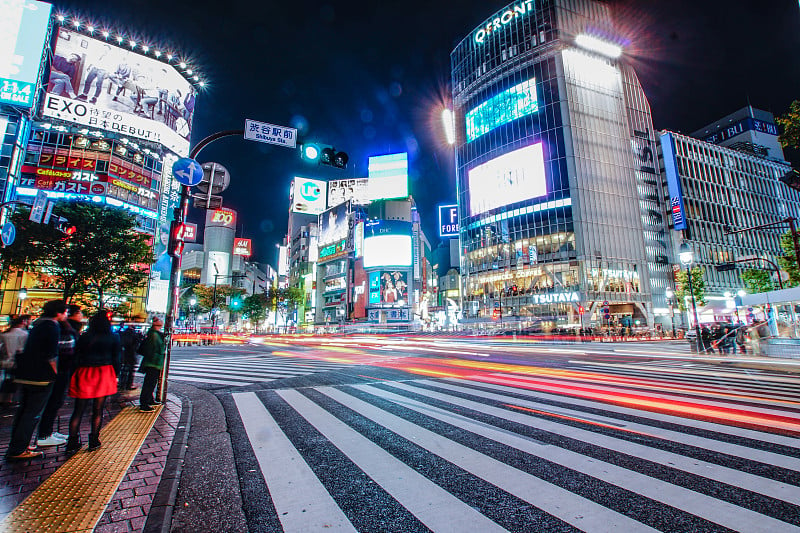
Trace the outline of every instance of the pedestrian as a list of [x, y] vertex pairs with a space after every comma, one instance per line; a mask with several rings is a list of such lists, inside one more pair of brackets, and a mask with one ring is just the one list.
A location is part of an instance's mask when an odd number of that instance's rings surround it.
[[93, 315], [89, 322], [87, 331], [81, 335], [76, 346], [75, 369], [70, 384], [69, 395], [75, 399], [74, 408], [69, 424], [69, 436], [67, 444], [67, 453], [77, 452], [81, 448], [80, 423], [84, 411], [91, 399], [92, 409], [91, 429], [88, 440], [88, 450], [93, 451], [101, 446], [99, 435], [102, 419], [102, 413], [107, 397], [117, 392], [117, 377], [120, 367], [120, 341], [118, 335], [112, 332], [110, 319], [103, 309]]
[[142, 340], [142, 336], [132, 325], [128, 325], [127, 327], [120, 331], [120, 337], [122, 348], [122, 367], [119, 382], [119, 388], [122, 390], [134, 390], [133, 382], [134, 380], [135, 366], [137, 362], [137, 350]]
[[139, 352], [143, 357], [138, 371], [145, 374], [140, 396], [140, 409], [143, 411], [153, 411], [153, 406], [162, 403], [155, 400], [153, 395], [161, 373], [164, 364], [165, 352], [165, 342], [162, 330], [163, 322], [159, 317], [153, 317], [151, 328], [148, 331], [144, 340], [139, 348]]
[[30, 321], [30, 315], [25, 314], [12, 317], [10, 321], [9, 328], [1, 335], [2, 343], [2, 379], [0, 382], [0, 404], [4, 407], [9, 407], [13, 405], [16, 388], [14, 382], [14, 378], [17, 358], [23, 351], [28, 335], [28, 328]]
[[702, 352], [713, 353], [714, 351], [711, 345], [712, 341], [712, 334], [707, 326], [703, 326], [701, 330], [701, 340]]
[[39, 426], [37, 443], [38, 447], [59, 446], [67, 443], [67, 435], [57, 432], [53, 432], [53, 426], [59, 410], [63, 404], [74, 366], [74, 356], [78, 335], [72, 327], [66, 315], [64, 319], [59, 321], [60, 333], [57, 373], [50, 396], [43, 412]]
[[740, 325], [736, 331], [736, 343], [739, 347], [740, 354], [746, 354], [747, 352], [746, 343], [747, 345], [747, 333], [748, 329], [745, 325]]
[[68, 305], [67, 318], [69, 324], [79, 337], [84, 325], [83, 323], [84, 317], [80, 306], [75, 304]]
[[57, 375], [57, 363], [60, 332], [58, 321], [65, 319], [67, 307], [63, 300], [52, 300], [45, 303], [42, 308], [42, 316], [34, 322], [23, 351], [17, 358], [15, 382], [21, 391], [21, 401], [13, 422], [11, 438], [6, 454], [6, 460], [19, 460], [35, 458], [43, 455], [41, 451], [33, 451], [28, 449], [32, 437], [49, 397], [52, 387]]

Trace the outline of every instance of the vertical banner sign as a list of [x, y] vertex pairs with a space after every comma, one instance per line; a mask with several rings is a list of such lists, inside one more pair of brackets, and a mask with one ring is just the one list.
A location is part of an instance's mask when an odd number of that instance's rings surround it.
[[458, 236], [459, 232], [458, 211], [458, 206], [453, 204], [449, 205], [442, 205], [438, 206], [439, 214], [439, 236], [443, 238]]
[[686, 225], [685, 210], [682, 190], [678, 173], [674, 141], [671, 133], [663, 133], [660, 138], [664, 160], [669, 196], [670, 194], [670, 207], [675, 230], [686, 230]]

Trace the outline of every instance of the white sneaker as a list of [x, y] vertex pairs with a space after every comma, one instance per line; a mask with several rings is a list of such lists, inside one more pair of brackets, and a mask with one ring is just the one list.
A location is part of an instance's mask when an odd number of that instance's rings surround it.
[[41, 447], [58, 446], [66, 444], [67, 440], [56, 437], [54, 433], [45, 439], [36, 439], [37, 446]]
[[54, 432], [50, 435], [66, 441], [68, 439], [68, 435], [62, 434], [59, 432]]

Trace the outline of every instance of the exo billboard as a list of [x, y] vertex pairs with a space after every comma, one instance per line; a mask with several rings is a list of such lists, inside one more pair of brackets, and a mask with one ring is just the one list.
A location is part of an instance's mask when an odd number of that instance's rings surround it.
[[298, 177], [295, 177], [293, 183], [290, 196], [291, 204], [290, 212], [306, 213], [316, 215], [321, 214], [327, 208], [326, 199], [327, 183], [324, 181]]
[[0, 0], [0, 74], [0, 102], [29, 109], [33, 104], [42, 56], [49, 25], [51, 5], [43, 2], [24, 0]]
[[349, 202], [345, 202], [329, 209], [323, 212], [319, 217], [319, 234], [318, 243], [322, 246], [342, 240], [347, 239], [349, 231]]
[[190, 134], [196, 95], [192, 84], [170, 65], [159, 60], [117, 47], [108, 43], [62, 27], [59, 31], [51, 65], [42, 112], [43, 116], [127, 135], [160, 144], [181, 156], [188, 154]]
[[350, 200], [357, 205], [366, 205], [370, 203], [369, 192], [369, 178], [351, 178], [353, 179], [332, 180], [328, 182], [328, 206], [335, 206]]
[[472, 216], [503, 206], [548, 195], [547, 182], [545, 172], [542, 143], [536, 143], [499, 156], [468, 171], [470, 210]]

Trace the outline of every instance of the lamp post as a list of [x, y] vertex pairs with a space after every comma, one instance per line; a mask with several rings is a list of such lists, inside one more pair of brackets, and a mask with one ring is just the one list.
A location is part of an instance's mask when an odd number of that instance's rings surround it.
[[16, 314], [20, 314], [24, 301], [27, 297], [28, 296], [26, 288], [21, 288], [18, 292], [17, 299], [18, 297], [17, 303], [17, 307]]
[[683, 242], [680, 247], [679, 252], [679, 257], [680, 261], [686, 268], [694, 319], [696, 337], [695, 342], [695, 348], [697, 352], [703, 352], [698, 318], [691, 271], [690, 266], [693, 261], [693, 252], [687, 243]]
[[672, 338], [674, 339], [676, 335], [675, 324], [674, 307], [673, 300], [674, 296], [674, 292], [672, 289], [668, 288], [665, 293], [668, 303], [670, 309], [671, 321]]
[[193, 330], [196, 334], [196, 313], [195, 306], [197, 302], [196, 298], [192, 297], [189, 301], [190, 307], [191, 321]]

